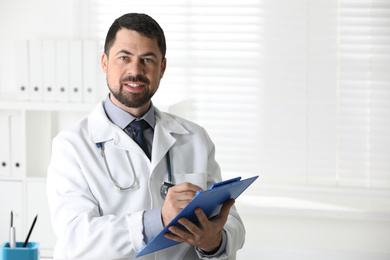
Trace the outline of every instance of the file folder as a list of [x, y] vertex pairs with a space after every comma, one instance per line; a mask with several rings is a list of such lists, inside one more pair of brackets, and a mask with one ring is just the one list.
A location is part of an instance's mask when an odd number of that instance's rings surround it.
[[198, 193], [185, 208], [148, 244], [135, 256], [137, 257], [152, 253], [178, 244], [180, 243], [166, 238], [165, 239], [165, 234], [169, 232], [168, 228], [173, 225], [185, 229], [177, 222], [180, 218], [184, 217], [196, 224], [199, 223], [194, 212], [195, 208], [201, 208], [208, 217], [209, 219], [219, 214], [223, 203], [231, 198], [235, 199], [251, 185], [259, 176], [255, 176], [244, 180], [239, 177], [218, 183], [214, 184], [209, 190], [196, 192]]
[[7, 115], [0, 115], [0, 137], [1, 135], [0, 144], [0, 176], [9, 176], [11, 172], [10, 153], [10, 119], [9, 115], [5, 114]]
[[70, 62], [69, 66], [70, 72], [70, 101], [73, 102], [82, 102], [82, 67], [82, 42], [77, 40], [78, 41], [75, 40], [70, 42], [70, 54], [69, 52]]
[[29, 45], [29, 59], [30, 81], [30, 100], [37, 101], [43, 101], [43, 89], [42, 85], [43, 81], [43, 67], [42, 46], [42, 42], [39, 40], [30, 40]]
[[16, 69], [16, 75], [17, 87], [18, 99], [23, 100], [30, 100], [30, 84], [29, 75], [30, 75], [29, 68], [29, 45], [27, 40], [19, 40], [15, 42], [15, 47]]
[[97, 51], [97, 41], [84, 41], [83, 44], [83, 102], [96, 102], [97, 76], [97, 70], [99, 63], [99, 58], [98, 60], [99, 55]]
[[55, 101], [56, 97], [55, 70], [56, 65], [55, 54], [56, 50], [55, 41], [42, 41], [43, 61], [43, 95], [44, 101], [51, 101], [51, 102]]
[[69, 46], [68, 41], [62, 40], [56, 42], [56, 83], [57, 95], [56, 100], [62, 102], [69, 102], [69, 79], [70, 75], [69, 70]]
[[23, 133], [22, 126], [23, 128], [22, 119], [22, 115], [11, 115], [10, 120], [11, 152], [11, 173], [13, 177], [22, 177], [25, 169], [24, 150], [23, 146], [24, 142]]

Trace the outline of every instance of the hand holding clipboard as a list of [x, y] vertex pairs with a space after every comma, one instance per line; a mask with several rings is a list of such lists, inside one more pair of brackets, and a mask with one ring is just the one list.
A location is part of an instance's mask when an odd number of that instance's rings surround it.
[[254, 177], [243, 180], [239, 177], [218, 183], [214, 184], [209, 190], [196, 192], [198, 193], [185, 208], [154, 238], [149, 244], [145, 246], [143, 250], [137, 254], [137, 257], [157, 251], [179, 244], [178, 242], [165, 238], [165, 234], [169, 232], [169, 227], [173, 225], [180, 227], [182, 226], [177, 222], [180, 218], [184, 217], [197, 225], [198, 221], [194, 211], [197, 208], [201, 208], [208, 217], [209, 219], [219, 214], [222, 204], [227, 200], [231, 198], [235, 199], [251, 185], [259, 176]]

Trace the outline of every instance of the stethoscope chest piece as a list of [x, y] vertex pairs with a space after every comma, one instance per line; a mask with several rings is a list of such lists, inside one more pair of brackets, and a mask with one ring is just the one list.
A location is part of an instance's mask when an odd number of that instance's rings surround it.
[[163, 182], [161, 187], [160, 190], [161, 197], [165, 200], [168, 192], [169, 188], [173, 186], [173, 184], [165, 182]]

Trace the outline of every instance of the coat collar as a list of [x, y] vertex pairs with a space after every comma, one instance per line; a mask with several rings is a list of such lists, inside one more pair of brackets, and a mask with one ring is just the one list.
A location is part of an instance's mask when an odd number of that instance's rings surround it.
[[[128, 136], [125, 132], [109, 120], [104, 110], [103, 103], [102, 101], [91, 113], [88, 118], [88, 129], [90, 140], [94, 143], [99, 143], [113, 140], [113, 144], [125, 150], [137, 150], [141, 151], [141, 148], [132, 140]], [[152, 164], [156, 164], [161, 160], [176, 141], [176, 138], [172, 135], [177, 134], [181, 135], [189, 133], [182, 124], [179, 123], [174, 117], [155, 108], [155, 112], [156, 122], [154, 132], [152, 155]]]
[[108, 118], [104, 110], [103, 103], [104, 102], [100, 102], [98, 105], [91, 113], [88, 117], [88, 131], [90, 138], [93, 143], [99, 143], [108, 141], [114, 138], [114, 133], [111, 129], [113, 124], [112, 123]]

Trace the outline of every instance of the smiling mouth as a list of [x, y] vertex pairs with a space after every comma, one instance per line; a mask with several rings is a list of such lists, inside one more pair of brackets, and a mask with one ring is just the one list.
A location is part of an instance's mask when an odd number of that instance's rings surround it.
[[141, 92], [145, 87], [145, 84], [141, 82], [137, 83], [131, 82], [133, 83], [127, 82], [129, 83], [123, 83], [123, 86], [128, 89], [127, 90], [132, 92], [135, 93]]
[[149, 79], [142, 75], [133, 76], [131, 75], [124, 76], [126, 77], [121, 78], [120, 83], [130, 88], [135, 89], [144, 87], [149, 84]]
[[142, 86], [144, 84], [131, 83], [127, 84], [124, 84], [130, 87], [135, 88]]

